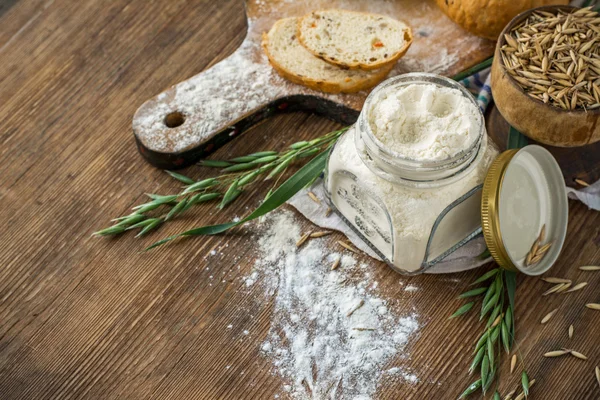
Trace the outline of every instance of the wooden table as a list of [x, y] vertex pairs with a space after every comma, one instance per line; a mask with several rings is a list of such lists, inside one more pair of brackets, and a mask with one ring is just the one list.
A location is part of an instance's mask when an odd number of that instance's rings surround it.
[[[259, 347], [270, 325], [271, 305], [255, 299], [262, 294], [238, 290], [252, 267], [254, 241], [242, 230], [223, 236], [182, 241], [150, 253], [139, 252], [147, 244], [189, 226], [228, 220], [231, 213], [215, 213], [213, 207], [201, 208], [144, 239], [136, 240], [130, 235], [114, 239], [91, 238], [91, 232], [107, 225], [109, 218], [123, 214], [149, 191], [167, 193], [179, 186], [164, 173], [145, 163], [136, 151], [130, 124], [136, 107], [155, 93], [203, 70], [229, 54], [240, 44], [246, 28], [240, 1], [131, 1], [5, 0], [0, 2], [0, 230], [0, 399], [92, 398], [263, 399], [281, 392], [282, 381], [271, 373], [271, 361], [259, 355]], [[600, 399], [600, 389], [593, 376], [594, 366], [600, 364], [600, 314], [582, 307], [587, 302], [600, 302], [600, 274], [579, 272], [577, 266], [600, 263], [600, 214], [570, 200], [570, 222], [566, 246], [552, 274], [590, 282], [583, 291], [543, 299], [540, 295], [548, 286], [538, 279], [520, 277], [517, 293], [517, 333], [530, 375], [537, 379], [533, 399]], [[384, 297], [397, 294], [399, 278], [420, 288], [406, 307], [417, 307], [425, 326], [409, 345], [413, 366], [421, 382], [415, 385], [381, 383], [379, 398], [400, 399], [453, 399], [471, 382], [467, 374], [473, 344], [480, 329], [476, 317], [450, 321], [446, 318], [461, 304], [456, 298], [481, 271], [445, 276], [401, 277], [383, 265], [370, 261]], [[305, 114], [290, 114], [273, 118], [217, 152], [216, 157], [244, 154], [252, 149], [282, 148], [289, 141], [310, 137], [337, 127], [335, 123]], [[587, 363], [574, 358], [542, 359], [541, 353], [568, 344], [589, 356]], [[518, 376], [508, 376], [506, 356], [502, 366], [503, 393], [516, 386]], [[238, 210], [255, 207], [260, 197], [251, 194], [237, 201]], [[561, 310], [549, 324], [540, 325], [541, 317], [557, 306]], [[227, 325], [244, 326], [251, 333], [242, 340], [241, 331], [222, 329]], [[226, 282], [215, 284], [209, 276], [227, 274]], [[575, 324], [575, 339], [567, 340], [568, 325]], [[192, 167], [187, 172], [196, 178], [207, 172]], [[223, 250], [217, 259], [207, 257], [211, 249]], [[257, 186], [255, 192], [264, 193], [265, 187]]]

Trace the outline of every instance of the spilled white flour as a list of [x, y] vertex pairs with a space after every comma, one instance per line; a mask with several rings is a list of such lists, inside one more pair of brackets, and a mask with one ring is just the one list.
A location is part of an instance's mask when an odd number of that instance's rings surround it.
[[[380, 296], [366, 264], [361, 265], [350, 255], [333, 254], [325, 248], [324, 239], [313, 239], [298, 250], [295, 244], [301, 235], [300, 229], [291, 211], [280, 211], [261, 223], [263, 231], [258, 241], [258, 259], [251, 274], [246, 280], [245, 285], [264, 284], [266, 297], [274, 298], [274, 308], [270, 330], [261, 348], [262, 353], [273, 360], [274, 372], [285, 380], [284, 391], [293, 399], [321, 399], [332, 398], [369, 399], [375, 394], [381, 377], [401, 380], [405, 384], [415, 384], [420, 380], [409, 368], [398, 364], [398, 359], [406, 360], [410, 357], [404, 350], [410, 338], [416, 334], [419, 327], [418, 316], [414, 314], [399, 316], [392, 310], [393, 304]], [[337, 270], [331, 272], [331, 264], [341, 256], [341, 264]]]

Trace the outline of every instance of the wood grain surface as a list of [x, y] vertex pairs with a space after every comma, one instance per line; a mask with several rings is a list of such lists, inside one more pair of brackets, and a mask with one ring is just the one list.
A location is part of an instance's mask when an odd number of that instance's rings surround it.
[[[181, 241], [149, 253], [139, 252], [146, 244], [187, 227], [224, 221], [255, 207], [266, 187], [258, 186], [224, 213], [201, 207], [141, 241], [129, 235], [114, 239], [97, 239], [90, 234], [141, 201], [144, 191], [167, 193], [179, 187], [165, 173], [150, 166], [137, 153], [131, 131], [131, 119], [138, 105], [161, 90], [194, 75], [229, 55], [240, 45], [246, 30], [240, 1], [178, 0], [136, 1], [0, 0], [0, 246], [0, 399], [84, 398], [89, 399], [268, 399], [282, 393], [282, 380], [271, 372], [271, 361], [258, 352], [271, 323], [271, 304], [263, 300], [261, 289], [242, 290], [242, 278], [250, 273], [254, 259], [252, 225], [222, 236]], [[600, 264], [600, 214], [570, 200], [570, 221], [565, 248], [552, 274], [590, 283], [580, 292], [546, 298], [539, 297], [548, 286], [538, 279], [520, 277], [517, 292], [517, 336], [531, 376], [537, 379], [531, 399], [600, 399], [600, 389], [593, 375], [594, 366], [600, 364], [600, 313], [583, 308], [584, 303], [600, 302], [600, 274], [579, 272], [578, 265]], [[382, 380], [377, 396], [384, 399], [454, 399], [470, 382], [467, 371], [474, 341], [481, 328], [475, 315], [459, 320], [446, 319], [461, 304], [456, 298], [482, 270], [446, 276], [401, 277], [384, 265], [369, 261], [385, 299], [401, 296], [399, 280], [419, 287], [401, 307], [417, 310], [424, 324], [417, 338], [408, 343], [412, 367], [421, 380], [416, 385]], [[315, 136], [338, 126], [333, 122], [311, 115], [295, 113], [272, 118], [218, 151], [215, 157], [228, 157], [259, 149], [282, 148], [291, 141]], [[544, 360], [540, 354], [566, 345], [587, 354], [588, 362], [570, 358]], [[503, 393], [517, 386], [518, 376], [510, 376], [506, 359], [501, 368]], [[542, 316], [557, 306], [561, 311], [546, 325], [539, 324]], [[192, 167], [184, 171], [195, 178], [208, 175], [206, 170]], [[569, 342], [566, 328], [575, 325], [575, 337]]]

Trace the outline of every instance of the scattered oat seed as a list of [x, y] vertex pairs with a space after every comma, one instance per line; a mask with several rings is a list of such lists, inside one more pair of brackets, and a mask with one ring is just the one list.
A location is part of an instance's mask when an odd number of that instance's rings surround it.
[[337, 243], [346, 249], [357, 254], [361, 254], [359, 253], [361, 252], [349, 244], [346, 243], [342, 241], [337, 241]]
[[339, 258], [336, 259], [336, 260], [333, 264], [331, 268], [332, 271], [337, 269], [340, 265], [341, 261], [341, 257]]
[[315, 232], [310, 234], [310, 238], [318, 238], [326, 236], [331, 234], [333, 232], [331, 231], [318, 231], [320, 232]]
[[315, 203], [320, 204], [322, 204], [321, 203], [320, 199], [312, 192], [310, 190], [307, 194]]
[[297, 242], [296, 245], [298, 248], [302, 246], [309, 238], [311, 234], [311, 230], [303, 235], [302, 236]]
[[587, 282], [582, 282], [577, 284], [570, 289], [564, 292], [564, 293], [568, 293], [580, 290], [588, 284]]
[[514, 354], [511, 359], [510, 372], [512, 374], [515, 368], [517, 360], [517, 356], [518, 355]]
[[347, 313], [347, 317], [349, 317], [357, 310], [361, 308], [364, 304], [365, 303], [364, 300], [361, 299], [358, 305], [357, 306]]
[[572, 325], [570, 325], [568, 331], [569, 340], [570, 339], [572, 339], [574, 331], [574, 326]]
[[544, 317], [541, 321], [542, 324], [544, 324], [548, 322], [558, 310], [558, 307], [550, 312], [545, 316]]
[[578, 268], [583, 271], [600, 271], [600, 266], [582, 266]]
[[559, 357], [570, 353], [570, 351], [566, 350], [554, 350], [556, 351], [551, 351], [544, 354], [544, 357], [549, 358]]

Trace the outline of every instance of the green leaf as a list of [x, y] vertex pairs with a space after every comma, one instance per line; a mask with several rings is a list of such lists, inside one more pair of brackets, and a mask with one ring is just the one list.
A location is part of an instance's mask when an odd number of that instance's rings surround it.
[[172, 171], [166, 170], [165, 172], [175, 179], [179, 181], [189, 185], [195, 183], [195, 180], [183, 175]]
[[501, 335], [503, 346], [507, 354], [510, 353], [510, 346], [511, 348], [510, 341], [510, 337], [507, 326], [505, 322], [506, 321], [502, 321], [501, 326]]
[[506, 287], [507, 294], [509, 299], [509, 303], [511, 310], [511, 323], [508, 327], [511, 333], [511, 345], [514, 340], [515, 330], [515, 321], [514, 317], [515, 305], [516, 278], [516, 272], [510, 271], [504, 271], [504, 276]]
[[473, 306], [474, 304], [474, 302], [470, 302], [470, 303], [465, 304], [459, 308], [456, 312], [449, 317], [449, 319], [451, 319], [462, 315], [469, 311]]
[[521, 133], [517, 130], [511, 126], [509, 132], [507, 143], [507, 149], [519, 149], [526, 146], [528, 143], [528, 139]]
[[164, 239], [150, 246], [145, 250], [149, 250], [166, 243], [174, 239], [184, 236], [211, 235], [222, 233], [233, 227], [247, 222], [260, 217], [272, 211], [282, 205], [305, 186], [313, 177], [321, 174], [325, 167], [328, 154], [325, 150], [300, 169], [268, 197], [256, 210], [242, 220], [223, 224], [199, 227]]
[[218, 160], [203, 160], [198, 163], [202, 166], [206, 167], [219, 168], [224, 168], [232, 165], [230, 162]]
[[487, 354], [485, 354], [481, 365], [481, 374], [482, 386], [485, 387], [487, 383], [488, 379], [489, 370], [490, 362], [489, 358]]
[[496, 276], [496, 275], [499, 271], [498, 267], [489, 271], [474, 282], [470, 285], [475, 285], [485, 281]]
[[486, 348], [482, 346], [477, 353], [469, 369], [469, 374], [472, 374], [479, 365], [481, 362], [485, 353], [486, 349]]
[[460, 396], [459, 399], [465, 398], [466, 397], [473, 393], [480, 388], [482, 384], [482, 380], [480, 379], [471, 384]]
[[485, 291], [489, 289], [485, 287], [481, 287], [479, 288], [473, 289], [464, 293], [463, 293], [458, 297], [461, 298], [466, 298], [474, 296], [477, 296], [485, 292]]
[[523, 389], [523, 391], [526, 397], [529, 395], [529, 378], [526, 372], [527, 371], [523, 371], [521, 380]]
[[478, 259], [480, 260], [484, 260], [490, 257], [491, 255], [490, 250], [486, 248], [482, 253], [477, 256]]
[[494, 393], [493, 400], [501, 400], [501, 397], [498, 391], [497, 391]]

